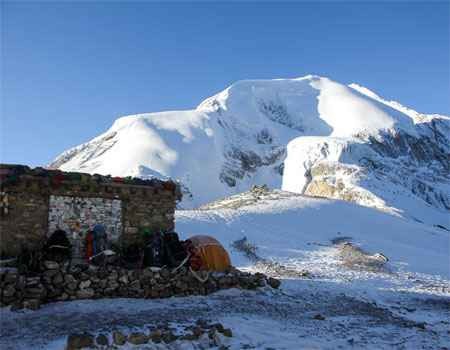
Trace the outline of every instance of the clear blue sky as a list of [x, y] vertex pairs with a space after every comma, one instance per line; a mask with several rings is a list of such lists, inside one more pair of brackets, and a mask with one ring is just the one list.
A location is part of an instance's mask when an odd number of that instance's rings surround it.
[[314, 74], [323, 75], [344, 83], [357, 82], [390, 99], [394, 99], [421, 112], [450, 114], [449, 59], [449, 2], [427, 2], [421, 3], [406, 2], [369, 4], [325, 2], [269, 3], [226, 3], [198, 2], [194, 3], [118, 2], [41, 3], [1, 2], [1, 69], [1, 161], [34, 165], [46, 164], [65, 149], [86, 141], [107, 129], [117, 117], [134, 113], [193, 108], [205, 98], [223, 89], [236, 80], [255, 78], [286, 78]]

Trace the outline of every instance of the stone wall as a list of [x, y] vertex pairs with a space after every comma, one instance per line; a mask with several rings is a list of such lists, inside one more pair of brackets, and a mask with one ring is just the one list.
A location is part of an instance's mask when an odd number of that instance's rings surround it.
[[141, 229], [160, 230], [169, 230], [174, 228], [174, 213], [177, 201], [181, 199], [181, 192], [178, 185], [172, 181], [148, 180], [64, 172], [39, 168], [31, 169], [25, 166], [19, 166], [0, 164], [0, 255], [5, 256], [15, 256], [25, 249], [32, 250], [39, 249], [44, 244], [46, 237], [59, 227], [65, 230], [71, 238], [83, 241], [84, 235], [93, 224], [99, 223], [106, 226], [109, 239], [125, 246], [139, 241]]
[[221, 289], [232, 288], [254, 289], [268, 285], [274, 288], [279, 288], [280, 281], [260, 273], [252, 274], [240, 271], [234, 268], [224, 273], [214, 273], [200, 272], [194, 273], [185, 267], [181, 267], [177, 270], [151, 268], [130, 270], [111, 265], [100, 267], [85, 264], [68, 267], [59, 265], [55, 262], [46, 261], [42, 272], [33, 276], [19, 274], [14, 270], [0, 270], [0, 306], [12, 305], [13, 309], [26, 308], [37, 309], [43, 303], [68, 300], [122, 297], [137, 298], [163, 298], [175, 296], [204, 295], [212, 293]]

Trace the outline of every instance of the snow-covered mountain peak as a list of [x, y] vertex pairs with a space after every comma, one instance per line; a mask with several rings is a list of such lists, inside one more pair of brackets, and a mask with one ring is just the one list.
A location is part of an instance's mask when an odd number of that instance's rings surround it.
[[265, 117], [272, 118], [276, 117], [286, 122], [290, 120], [291, 124], [304, 124], [306, 134], [340, 137], [347, 137], [367, 135], [377, 135], [381, 132], [392, 132], [396, 130], [402, 130], [417, 137], [414, 127], [414, 121], [411, 116], [388, 105], [374, 94], [364, 93], [371, 91], [362, 87], [354, 88], [335, 82], [328, 78], [314, 75], [309, 75], [304, 77], [291, 79], [257, 80], [245, 80], [236, 82], [226, 89], [202, 102], [196, 110], [207, 112], [245, 114], [247, 122], [261, 122], [260, 118], [251, 121], [251, 117]]
[[317, 75], [309, 75], [301, 78], [265, 80], [241, 80], [200, 103], [195, 110], [157, 112], [121, 117], [103, 134], [86, 143], [64, 152], [50, 165], [63, 169], [122, 176], [169, 177], [179, 180], [185, 191], [183, 206], [198, 206], [219, 198], [248, 190], [253, 184], [266, 184], [272, 188], [282, 188], [288, 191], [344, 199], [421, 219], [430, 207], [439, 210], [450, 210], [450, 117], [420, 114], [392, 101], [386, 101], [368, 89], [354, 84], [348, 86]]

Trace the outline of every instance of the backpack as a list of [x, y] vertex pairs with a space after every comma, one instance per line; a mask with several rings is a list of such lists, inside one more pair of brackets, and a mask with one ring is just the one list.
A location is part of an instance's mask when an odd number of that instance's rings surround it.
[[177, 267], [187, 256], [187, 252], [182, 243], [180, 242], [178, 234], [175, 232], [168, 232], [164, 234], [164, 246], [166, 255], [167, 263], [170, 267]]
[[105, 250], [106, 249], [107, 237], [105, 227], [102, 225], [98, 224], [93, 227], [92, 231], [93, 237], [93, 255], [95, 255]]
[[131, 244], [131, 245], [124, 247], [122, 252], [121, 253], [121, 261], [123, 265], [127, 268], [132, 269], [136, 268], [141, 264], [142, 256], [142, 252], [140, 246], [137, 244]]
[[143, 263], [143, 267], [161, 267], [165, 265], [166, 261], [164, 246], [164, 241], [161, 233], [155, 232], [147, 237], [144, 248]]
[[87, 232], [85, 240], [85, 248], [86, 258], [89, 262], [89, 260], [94, 254], [94, 232], [90, 230], [90, 231]]
[[72, 246], [69, 240], [65, 231], [58, 229], [49, 237], [45, 244], [44, 249], [44, 256], [46, 260], [50, 260], [54, 261], [61, 262], [68, 260], [70, 260], [71, 256], [71, 250]]
[[197, 271], [202, 269], [204, 264], [202, 258], [197, 251], [197, 250], [191, 241], [189, 239], [183, 242], [183, 246], [189, 256], [188, 264], [191, 269]]

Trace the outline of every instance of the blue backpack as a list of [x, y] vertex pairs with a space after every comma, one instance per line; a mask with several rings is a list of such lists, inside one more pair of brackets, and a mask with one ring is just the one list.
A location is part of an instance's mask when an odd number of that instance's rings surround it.
[[93, 236], [93, 254], [94, 256], [99, 253], [105, 250], [106, 249], [107, 237], [106, 231], [104, 226], [100, 224], [96, 224], [93, 228], [92, 230]]

